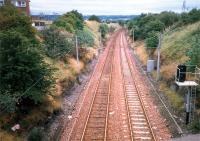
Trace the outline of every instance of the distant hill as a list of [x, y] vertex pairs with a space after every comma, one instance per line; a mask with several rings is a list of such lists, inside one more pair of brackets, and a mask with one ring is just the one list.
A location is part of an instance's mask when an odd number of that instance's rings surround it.
[[[99, 15], [101, 16], [97, 16], [103, 21], [113, 21], [124, 20], [128, 20], [136, 18], [138, 15]], [[34, 17], [40, 17], [41, 19], [53, 21], [55, 20], [60, 16], [62, 15], [31, 15]], [[87, 20], [90, 16], [91, 15], [88, 15], [84, 16], [84, 19]]]
[[[103, 21], [114, 21], [125, 20], [123, 21], [133, 19], [139, 16], [137, 15], [99, 15], [101, 16], [97, 16]], [[87, 20], [90, 16], [91, 15], [87, 15], [83, 17], [86, 19]]]

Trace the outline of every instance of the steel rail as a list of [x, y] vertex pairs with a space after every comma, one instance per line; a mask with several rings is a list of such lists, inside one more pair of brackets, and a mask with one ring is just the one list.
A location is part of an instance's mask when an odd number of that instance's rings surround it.
[[[127, 112], [128, 120], [130, 133], [131, 141], [134, 141], [133, 136], [133, 132], [131, 131], [133, 131], [131, 123], [130, 109], [128, 105], [128, 99], [126, 94], [125, 85], [124, 75], [122, 71], [123, 70], [122, 63], [121, 48], [120, 42], [121, 43], [120, 41], [119, 45], [120, 47], [119, 51], [120, 49], [119, 54], [120, 52], [120, 65], [122, 78], [123, 86], [123, 90], [126, 104], [126, 108]], [[122, 38], [122, 33], [121, 35], [121, 40]]]
[[[93, 107], [97, 92], [97, 91], [99, 87], [100, 82], [102, 78], [104, 69], [105, 69], [105, 66], [107, 62], [106, 61], [108, 59], [110, 51], [112, 51], [111, 47], [113, 46], [111, 45], [110, 44], [109, 48], [104, 64], [103, 63], [103, 68], [102, 68], [100, 77], [97, 83], [97, 87], [95, 89], [95, 93], [93, 97], [92, 102], [90, 106], [88, 115], [85, 123], [83, 133], [82, 131], [81, 141], [85, 140], [84, 139], [85, 134], [89, 120], [92, 110], [92, 106]], [[105, 126], [104, 139], [104, 141], [106, 140], [106, 135], [107, 131], [106, 127], [107, 129], [107, 122]], [[108, 98], [110, 94], [110, 89], [111, 85], [110, 84], [111, 82], [110, 77], [112, 76], [109, 76], [109, 87]], [[107, 113], [109, 109], [108, 103], [107, 104]], [[115, 36], [118, 34], [116, 34], [113, 38], [112, 40], [116, 39], [115, 38]], [[109, 121], [108, 120], [107, 116], [106, 118], [106, 122]], [[111, 70], [110, 75], [112, 72], [112, 67], [111, 65]], [[108, 112], [107, 115], [105, 115], [108, 116]], [[110, 41], [112, 42], [114, 41], [112, 41]]]
[[[109, 114], [110, 102], [110, 98], [111, 88], [112, 80], [113, 66], [114, 55], [112, 55], [111, 66], [110, 79], [109, 83], [110, 81], [109, 86], [108, 101], [107, 108], [106, 123], [105, 128], [105, 132], [104, 141], [108, 140], [107, 139], [107, 132], [108, 124]], [[115, 44], [113, 44], [113, 47], [112, 54], [114, 54], [115, 46]], [[116, 37], [118, 34], [117, 32], [117, 34]]]
[[137, 85], [135, 78], [133, 77], [134, 73], [132, 67], [131, 69], [131, 65], [134, 66], [133, 62], [131, 61], [130, 60], [130, 55], [127, 51], [127, 47], [128, 46], [124, 47], [125, 55], [127, 59], [128, 65], [131, 72], [131, 77], [132, 75], [133, 82], [136, 88], [137, 93], [142, 107], [144, 114], [150, 130], [152, 136], [154, 141], [157, 141], [156, 137], [154, 133], [149, 119], [145, 108], [144, 103], [141, 96], [141, 93]]
[[[88, 83], [83, 87], [86, 88], [85, 92], [87, 92], [91, 83], [91, 80], [95, 73], [98, 65], [97, 65], [99, 61], [99, 60], [98, 58], [97, 64], [96, 64], [93, 72], [92, 73], [92, 74], [89, 79]], [[73, 125], [72, 124], [72, 128], [69, 134], [67, 141], [70, 141], [72, 132], [73, 132], [75, 126], [77, 121], [77, 117]], [[78, 115], [80, 115], [80, 112], [85, 99], [86, 94], [85, 96], [84, 94], [83, 100], [78, 111]], [[100, 79], [99, 77], [98, 82]], [[103, 67], [102, 70], [103, 72]]]

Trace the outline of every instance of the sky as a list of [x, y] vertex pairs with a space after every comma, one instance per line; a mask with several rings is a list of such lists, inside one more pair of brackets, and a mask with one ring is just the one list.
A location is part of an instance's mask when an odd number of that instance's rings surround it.
[[[62, 14], [72, 10], [77, 10], [83, 14], [86, 15], [93, 15], [91, 14], [100, 15], [137, 15], [143, 13], [158, 13], [162, 11], [170, 11], [181, 12], [182, 10], [183, 0], [31, 0], [31, 13], [34, 14], [38, 14], [42, 13], [49, 14], [56, 14], [54, 13]], [[196, 8], [200, 8], [200, 0], [186, 0], [186, 7], [189, 9]]]

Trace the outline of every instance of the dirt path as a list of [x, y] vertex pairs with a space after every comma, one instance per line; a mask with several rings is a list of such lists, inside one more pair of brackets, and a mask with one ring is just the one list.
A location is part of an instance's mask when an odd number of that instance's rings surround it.
[[91, 78], [82, 93], [81, 97], [76, 106], [76, 110], [72, 115], [72, 119], [64, 131], [61, 137], [61, 141], [87, 140], [85, 141], [94, 140], [114, 140], [118, 141], [133, 140], [168, 140], [171, 136], [167, 128], [165, 121], [161, 116], [150, 94], [149, 87], [144, 80], [145, 78], [137, 67], [135, 60], [131, 56], [124, 30], [120, 30], [112, 36], [103, 54], [100, 56]]

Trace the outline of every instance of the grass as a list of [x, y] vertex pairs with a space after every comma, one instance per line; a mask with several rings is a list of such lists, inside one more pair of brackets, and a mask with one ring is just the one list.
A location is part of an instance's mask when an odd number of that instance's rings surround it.
[[148, 56], [145, 46], [144, 42], [140, 41], [138, 42], [136, 42], [135, 45], [135, 51], [139, 58], [143, 64], [144, 65], [146, 66], [147, 64]]
[[172, 107], [177, 111], [182, 111], [184, 108], [184, 100], [182, 96], [181, 96], [177, 93], [169, 88], [167, 84], [164, 82], [160, 82], [160, 91], [162, 91], [168, 99]]
[[0, 141], [22, 141], [24, 140], [20, 137], [12, 133], [10, 133], [3, 131], [0, 130]]
[[99, 44], [99, 39], [100, 35], [99, 30], [100, 23], [99, 23], [95, 21], [86, 21], [85, 24], [87, 28], [91, 31], [92, 31], [93, 34], [95, 39], [95, 47], [98, 47], [100, 43]]
[[191, 42], [192, 42], [193, 35], [192, 34], [193, 32], [198, 30], [200, 26], [200, 22], [198, 22], [187, 26], [186, 26], [178, 28], [172, 31], [170, 31], [164, 34], [163, 45], [162, 44], [161, 55], [162, 64], [161, 71], [163, 79], [169, 80], [174, 78], [175, 70], [176, 72], [176, 67], [178, 64], [182, 64], [187, 62], [190, 59], [185, 55], [192, 46]]
[[[164, 36], [162, 44], [161, 53], [161, 80], [159, 83], [161, 92], [166, 96], [169, 103], [175, 111], [179, 113], [183, 113], [184, 111], [184, 96], [186, 95], [182, 94], [182, 95], [171, 89], [170, 88], [170, 84], [171, 86], [174, 82], [174, 77], [176, 73], [176, 69], [177, 65], [181, 64], [185, 64], [189, 61], [189, 57], [187, 57], [187, 54], [192, 47], [192, 46], [194, 42], [193, 38], [194, 38], [196, 32], [199, 32], [200, 26], [200, 22], [196, 22], [198, 23], [191, 24], [183, 27], [176, 28], [170, 31], [164, 33]], [[200, 130], [200, 119], [199, 121], [200, 113], [200, 99], [198, 96], [200, 92], [198, 89], [197, 93], [196, 108], [197, 113], [197, 117], [198, 119], [188, 126], [188, 129], [197, 134]], [[136, 42], [135, 49], [136, 52], [144, 66], [146, 64], [148, 57], [147, 52], [145, 49], [145, 44], [141, 42]], [[154, 79], [156, 78], [156, 71], [155, 71], [151, 73], [151, 74]], [[155, 59], [157, 56], [155, 51], [154, 56]]]

